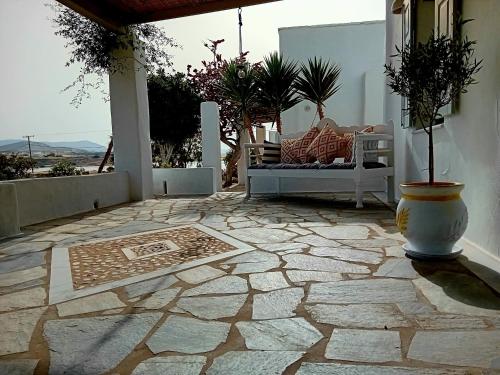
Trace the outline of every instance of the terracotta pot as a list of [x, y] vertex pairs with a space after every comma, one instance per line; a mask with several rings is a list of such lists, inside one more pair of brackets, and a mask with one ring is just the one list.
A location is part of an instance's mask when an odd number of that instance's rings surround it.
[[452, 258], [458, 256], [462, 250], [455, 245], [462, 236], [466, 229], [468, 221], [467, 209], [460, 195], [464, 187], [462, 183], [444, 182], [437, 182], [432, 185], [425, 183], [406, 183], [400, 185], [402, 196], [397, 208], [396, 223], [401, 233], [409, 241], [403, 247], [409, 256], [422, 259], [441, 258]]

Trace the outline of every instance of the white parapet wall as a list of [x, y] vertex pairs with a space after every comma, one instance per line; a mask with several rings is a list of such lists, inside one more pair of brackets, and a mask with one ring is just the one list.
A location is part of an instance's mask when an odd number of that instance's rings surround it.
[[216, 188], [217, 184], [214, 183], [214, 177], [216, 174], [213, 167], [203, 167], [201, 168], [157, 168], [153, 169], [153, 190], [155, 195], [210, 195], [216, 192]]
[[[126, 172], [111, 173], [79, 176], [40, 178], [14, 180], [0, 183], [0, 207], [10, 207], [12, 220], [16, 220], [14, 211], [16, 210], [20, 227], [91, 211], [95, 209], [130, 202], [129, 178]], [[17, 207], [8, 201], [16, 199]], [[9, 218], [0, 220], [0, 225], [4, 225], [3, 221]], [[3, 228], [0, 229], [1, 234]]]

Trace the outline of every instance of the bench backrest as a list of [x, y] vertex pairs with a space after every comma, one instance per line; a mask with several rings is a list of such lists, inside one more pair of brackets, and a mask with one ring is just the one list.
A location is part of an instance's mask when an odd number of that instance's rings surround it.
[[[346, 133], [353, 133], [356, 131], [361, 131], [365, 129], [369, 126], [374, 126], [374, 133], [381, 134], [393, 134], [393, 125], [392, 120], [389, 124], [367, 125], [339, 126], [335, 121], [329, 118], [324, 118], [318, 122], [317, 126], [320, 130], [327, 125], [331, 126], [337, 134], [342, 135]], [[280, 140], [293, 138], [299, 138], [307, 132], [303, 131], [295, 133], [288, 134], [284, 134], [278, 137]]]

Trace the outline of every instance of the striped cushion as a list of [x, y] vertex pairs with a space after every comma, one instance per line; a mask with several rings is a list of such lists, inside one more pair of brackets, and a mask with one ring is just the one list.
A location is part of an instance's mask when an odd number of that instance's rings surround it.
[[[274, 143], [264, 140], [264, 145], [265, 145], [263, 150], [262, 163], [265, 164], [273, 164], [280, 163], [281, 159], [281, 148], [280, 144]], [[266, 145], [272, 145], [276, 147], [266, 147]]]
[[328, 125], [326, 125], [308, 147], [307, 151], [310, 161], [316, 160], [323, 164], [330, 164], [338, 157], [344, 157], [346, 142], [345, 138], [336, 134], [333, 128]]

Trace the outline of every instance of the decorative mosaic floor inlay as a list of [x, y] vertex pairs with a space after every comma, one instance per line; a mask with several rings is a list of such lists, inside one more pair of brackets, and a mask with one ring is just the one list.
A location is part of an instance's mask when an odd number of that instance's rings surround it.
[[77, 290], [131, 277], [174, 265], [227, 252], [236, 249], [236, 247], [192, 226], [172, 228], [88, 243], [73, 245], [68, 248], [74, 289]]

